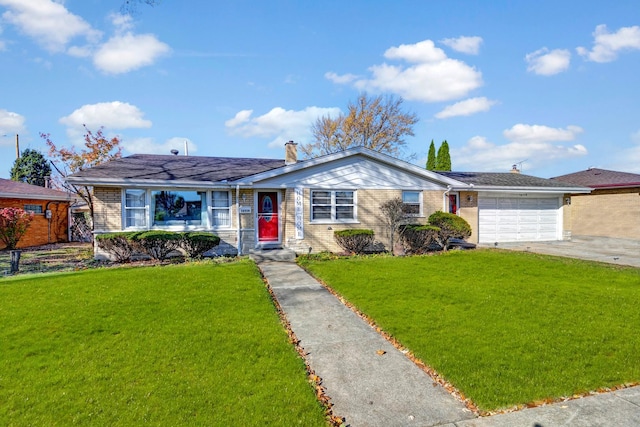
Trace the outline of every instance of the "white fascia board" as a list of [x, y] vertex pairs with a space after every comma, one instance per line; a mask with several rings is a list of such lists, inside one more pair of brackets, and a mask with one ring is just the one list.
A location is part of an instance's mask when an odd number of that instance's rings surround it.
[[338, 152], [304, 161], [266, 172], [250, 176], [234, 182], [241, 185], [254, 185], [254, 183], [307, 168], [313, 167], [348, 157], [360, 155], [374, 159], [382, 163], [388, 164], [434, 181], [442, 183], [445, 186], [458, 187], [461, 189], [470, 189], [469, 184], [464, 183], [422, 168], [402, 160], [362, 147], [355, 148]]
[[222, 188], [220, 187], [229, 188], [235, 187], [235, 183], [226, 182], [208, 181], [176, 180], [139, 180], [117, 179], [100, 179], [84, 180], [81, 178], [71, 178], [67, 178], [67, 182], [74, 185], [83, 185], [97, 187], [133, 187], [156, 188]]
[[551, 194], [582, 193], [587, 194], [591, 192], [591, 189], [580, 187], [524, 187], [502, 186], [474, 186], [472, 191], [485, 192], [514, 193], [542, 193]]
[[16, 194], [18, 193], [0, 193], [0, 198], [13, 199], [21, 199], [44, 200], [62, 201], [66, 201], [71, 202], [77, 199], [72, 195], [66, 196], [58, 196], [38, 195], [34, 195], [26, 193]]

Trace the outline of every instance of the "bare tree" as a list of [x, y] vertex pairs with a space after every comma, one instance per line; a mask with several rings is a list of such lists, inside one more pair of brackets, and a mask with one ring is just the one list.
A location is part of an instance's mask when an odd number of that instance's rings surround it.
[[317, 119], [311, 129], [315, 142], [299, 146], [302, 154], [309, 158], [345, 150], [349, 148], [360, 146], [397, 157], [406, 144], [404, 137], [408, 135], [413, 136], [413, 126], [419, 119], [415, 114], [404, 112], [401, 108], [404, 99], [391, 96], [382, 96], [370, 97], [365, 93], [359, 95], [355, 102], [349, 102], [347, 115], [341, 114], [337, 117], [324, 116]]
[[390, 244], [390, 250], [393, 255], [394, 251], [394, 248], [396, 241], [395, 237], [399, 232], [401, 226], [406, 223], [409, 218], [407, 207], [400, 197], [396, 197], [381, 204], [380, 209], [389, 232]]

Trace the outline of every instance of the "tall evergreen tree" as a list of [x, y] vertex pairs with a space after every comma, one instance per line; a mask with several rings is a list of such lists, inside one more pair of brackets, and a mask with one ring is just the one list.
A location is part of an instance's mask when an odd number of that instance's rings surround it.
[[427, 161], [426, 164], [426, 169], [432, 171], [436, 170], [436, 152], [435, 148], [434, 141], [432, 140], [429, 148]]
[[52, 171], [49, 163], [42, 153], [36, 150], [29, 149], [25, 149], [19, 158], [15, 160], [14, 164], [10, 172], [11, 174], [11, 180], [30, 184], [45, 187], [49, 178], [51, 177]]
[[451, 171], [451, 161], [450, 157], [449, 148], [447, 141], [445, 139], [441, 144], [438, 150], [436, 161], [436, 166], [435, 171]]

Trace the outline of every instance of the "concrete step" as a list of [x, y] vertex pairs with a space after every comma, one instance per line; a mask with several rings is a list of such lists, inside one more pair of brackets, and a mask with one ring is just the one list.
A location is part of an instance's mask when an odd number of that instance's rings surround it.
[[296, 257], [296, 253], [292, 250], [285, 248], [279, 248], [275, 249], [254, 249], [249, 252], [249, 257], [257, 263], [269, 261], [286, 262], [295, 262]]

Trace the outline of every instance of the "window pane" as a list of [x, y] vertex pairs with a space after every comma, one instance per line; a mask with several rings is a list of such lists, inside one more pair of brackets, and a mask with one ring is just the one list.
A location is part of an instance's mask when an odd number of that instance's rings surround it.
[[153, 192], [154, 210], [154, 224], [161, 225], [202, 225], [202, 210], [206, 207], [205, 196], [206, 192], [184, 191], [162, 191], [158, 192]]
[[145, 190], [126, 190], [126, 207], [145, 207]]
[[146, 210], [144, 209], [127, 209], [126, 214], [126, 227], [146, 227], [146, 220], [145, 216]]
[[404, 192], [403, 193], [403, 202], [406, 203], [415, 203], [419, 204], [420, 202], [420, 192], [414, 191], [406, 191]]
[[214, 209], [212, 213], [213, 219], [213, 225], [219, 227], [228, 227], [231, 225], [230, 220], [230, 214], [228, 209]]
[[25, 205], [24, 206], [24, 210], [28, 212], [32, 212], [35, 214], [41, 214], [43, 213], [43, 209], [42, 205], [31, 204], [27, 204]]
[[313, 191], [312, 194], [312, 204], [331, 204], [331, 192], [327, 191]]
[[405, 213], [413, 215], [415, 214], [416, 215], [420, 214], [420, 208], [419, 204], [406, 204], [404, 205], [405, 211]]
[[225, 191], [213, 191], [212, 194], [213, 203], [212, 206], [215, 207], [229, 207], [230, 203], [229, 202], [229, 192]]
[[353, 192], [352, 192], [338, 191], [340, 192], [336, 192], [336, 204], [353, 204]]
[[348, 219], [354, 219], [354, 211], [353, 206], [336, 206], [336, 218], [337, 220]]
[[312, 209], [312, 218], [313, 220], [322, 219], [331, 219], [331, 207], [329, 206], [313, 206]]

